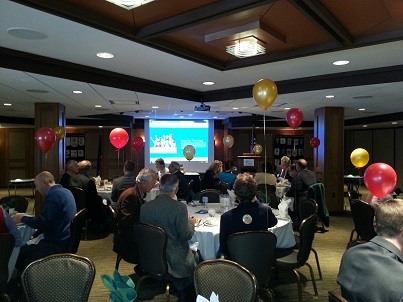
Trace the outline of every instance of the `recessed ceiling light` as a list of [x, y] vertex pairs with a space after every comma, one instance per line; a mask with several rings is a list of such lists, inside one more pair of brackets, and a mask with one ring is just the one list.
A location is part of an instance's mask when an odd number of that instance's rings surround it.
[[334, 98], [334, 95], [327, 95], [326, 98]]
[[104, 127], [100, 125], [100, 126], [97, 127], [102, 128]]
[[366, 126], [368, 125], [363, 125], [364, 128], [368, 127]]
[[206, 81], [202, 83], [204, 84], [202, 85], [210, 86], [215, 84], [215, 82], [211, 81]]
[[71, 91], [75, 94], [81, 94], [84, 92], [77, 90]]
[[399, 124], [396, 122], [392, 122], [393, 125]]
[[337, 61], [333, 62], [333, 65], [339, 66], [344, 65], [346, 65], [350, 63], [348, 60], [339, 60], [341, 61]]
[[152, 106], [153, 109], [158, 109], [160, 107], [156, 106]]
[[109, 59], [114, 57], [114, 55], [110, 53], [105, 52], [101, 52], [96, 54], [99, 58]]
[[235, 110], [240, 109], [238, 107], [234, 107], [231, 109]]
[[28, 40], [40, 40], [48, 38], [46, 37], [48, 36], [44, 33], [36, 31], [31, 29], [19, 27], [13, 27], [15, 28], [11, 28], [7, 29], [7, 32], [11, 35], [18, 38]]
[[146, 115], [145, 118], [148, 118], [150, 116]]
[[289, 110], [290, 108], [289, 107], [285, 107], [284, 110]]
[[13, 104], [9, 103], [4, 103], [4, 106], [11, 106]]
[[365, 111], [367, 109], [363, 108], [359, 108], [359, 111]]
[[100, 105], [95, 105], [95, 108], [102, 108], [102, 106]]
[[178, 117], [183, 118], [185, 117], [182, 115]]
[[215, 119], [217, 119], [217, 116], [212, 117]]

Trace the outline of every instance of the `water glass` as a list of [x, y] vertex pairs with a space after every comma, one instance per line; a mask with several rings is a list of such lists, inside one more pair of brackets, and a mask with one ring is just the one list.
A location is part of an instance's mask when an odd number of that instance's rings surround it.
[[208, 197], [207, 196], [203, 196], [205, 197], [202, 197], [202, 203], [204, 208], [207, 208], [208, 201]]
[[209, 209], [211, 210], [208, 210], [209, 217], [214, 218], [216, 213], [214, 209]]

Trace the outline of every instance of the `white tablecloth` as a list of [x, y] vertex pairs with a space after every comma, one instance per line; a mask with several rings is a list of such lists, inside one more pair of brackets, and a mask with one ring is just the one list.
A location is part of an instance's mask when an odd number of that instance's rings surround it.
[[[219, 247], [220, 219], [221, 214], [216, 213], [214, 220], [216, 224], [215, 226], [210, 226], [202, 225], [196, 228], [196, 230], [190, 242], [191, 244], [198, 241], [199, 245], [198, 248], [204, 260], [216, 258]], [[278, 224], [268, 230], [272, 232], [277, 236], [277, 248], [290, 248], [296, 244], [292, 228], [292, 223], [290, 219], [278, 218]], [[203, 222], [210, 216], [207, 214], [201, 214], [195, 213], [203, 208], [200, 206], [193, 207], [188, 205], [188, 214], [195, 217]], [[278, 210], [273, 209], [273, 214], [278, 215]], [[218, 209], [218, 207], [211, 207], [212, 208]]]
[[99, 188], [97, 189], [98, 195], [102, 197], [102, 199], [106, 199], [108, 201], [112, 204], [114, 204], [114, 203], [111, 198], [111, 194], [112, 192], [111, 190], [99, 189]]
[[[22, 241], [21, 245], [24, 245], [31, 237], [35, 230], [31, 228], [24, 224], [20, 224], [16, 226], [20, 232], [22, 237]], [[8, 282], [10, 280], [13, 273], [18, 256], [20, 251], [20, 247], [15, 247], [11, 255], [8, 266], [9, 274]]]
[[289, 189], [289, 186], [276, 186], [276, 196], [280, 198], [282, 198], [287, 190]]

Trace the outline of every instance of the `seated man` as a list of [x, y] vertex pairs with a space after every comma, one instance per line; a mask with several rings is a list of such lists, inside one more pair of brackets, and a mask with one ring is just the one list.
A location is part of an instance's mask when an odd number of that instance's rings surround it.
[[[158, 179], [158, 176], [156, 172], [148, 168], [143, 168], [136, 177], [136, 181], [133, 186], [125, 190], [120, 196], [116, 205], [116, 214], [118, 222], [120, 236], [119, 241], [115, 243], [113, 250], [122, 255], [125, 260], [129, 260], [129, 262], [135, 263], [139, 263], [137, 244], [133, 228], [133, 225], [139, 222], [140, 216], [140, 207], [145, 203], [144, 199], [146, 195], [155, 185]], [[135, 273], [141, 274], [140, 269]]]
[[176, 176], [179, 180], [178, 191], [176, 195], [178, 200], [187, 200], [188, 194], [188, 181], [186, 177], [180, 170], [180, 166], [178, 162], [174, 161], [172, 161], [169, 166], [168, 169], [169, 169], [169, 173]]
[[169, 169], [165, 166], [165, 163], [163, 159], [162, 158], [158, 158], [160, 159], [155, 160], [157, 172], [158, 174], [158, 180], [160, 180], [162, 176], [169, 173]]
[[71, 176], [75, 175], [79, 173], [79, 167], [77, 161], [73, 160], [71, 160], [66, 163], [66, 171], [62, 176], [59, 182], [59, 184], [63, 186], [64, 188], [68, 188], [70, 185], [70, 180]]
[[119, 194], [119, 190], [124, 189], [131, 187], [135, 184], [136, 179], [136, 175], [134, 173], [135, 168], [135, 164], [132, 160], [128, 160], [124, 163], [123, 170], [124, 175], [113, 180], [113, 183], [111, 197], [112, 202], [116, 203], [118, 200]]
[[179, 301], [195, 301], [194, 290], [192, 291], [193, 273], [196, 266], [196, 259], [189, 247], [188, 240], [192, 239], [195, 229], [196, 218], [188, 218], [186, 205], [174, 199], [175, 195], [178, 190], [178, 178], [173, 175], [167, 174], [160, 179], [160, 189], [161, 195], [155, 199], [143, 205], [140, 214], [140, 222], [152, 224], [160, 227], [167, 233], [168, 239], [166, 255], [169, 266], [169, 273], [175, 277], [182, 279], [174, 283], [174, 286], [178, 292]]
[[403, 301], [403, 288], [402, 284], [403, 268], [403, 200], [397, 199], [392, 199], [379, 204], [375, 211], [375, 228], [378, 235], [366, 243], [360, 244], [350, 248], [343, 255], [337, 280], [341, 287], [342, 296], [349, 301], [353, 302], [358, 301]]
[[21, 222], [34, 229], [37, 229], [33, 236], [34, 238], [40, 235], [44, 238], [36, 244], [22, 246], [17, 260], [16, 267], [21, 274], [26, 266], [33, 261], [52, 254], [63, 253], [67, 252], [70, 242], [70, 224], [71, 220], [76, 213], [76, 206], [74, 198], [71, 192], [55, 182], [54, 176], [49, 171], [44, 171], [35, 176], [35, 183], [36, 189], [44, 198], [43, 207], [42, 211], [38, 217], [27, 216], [22, 213], [18, 213], [13, 216], [13, 220], [17, 224]]
[[277, 181], [277, 180], [276, 176], [272, 173], [274, 173], [274, 170], [272, 164], [268, 161], [267, 161], [261, 164], [261, 172], [256, 173], [254, 178], [257, 184], [257, 185], [262, 184], [276, 185]]
[[230, 235], [237, 232], [246, 231], [266, 230], [271, 227], [275, 226], [277, 223], [277, 219], [272, 212], [270, 207], [262, 205], [256, 198], [257, 190], [257, 185], [252, 175], [246, 174], [238, 174], [237, 178], [234, 185], [234, 192], [239, 202], [239, 206], [225, 213], [221, 216], [220, 229], [220, 251], [224, 256], [228, 256], [227, 240]]

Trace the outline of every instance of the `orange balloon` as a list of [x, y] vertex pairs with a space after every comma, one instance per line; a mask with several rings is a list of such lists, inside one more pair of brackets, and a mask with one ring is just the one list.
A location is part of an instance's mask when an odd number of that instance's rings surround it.
[[263, 149], [263, 148], [260, 144], [256, 144], [253, 149], [253, 150], [256, 155], [260, 155], [262, 153]]
[[268, 79], [261, 79], [254, 85], [253, 90], [253, 97], [257, 105], [265, 110], [273, 104], [276, 98], [278, 93], [276, 84], [272, 81]]

